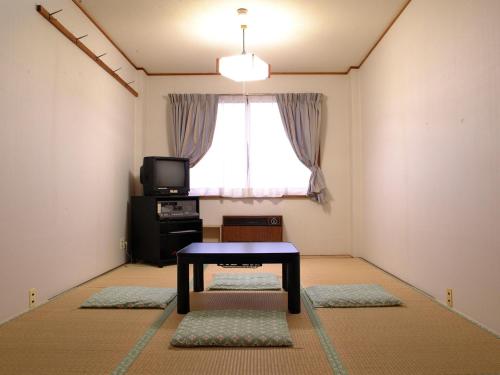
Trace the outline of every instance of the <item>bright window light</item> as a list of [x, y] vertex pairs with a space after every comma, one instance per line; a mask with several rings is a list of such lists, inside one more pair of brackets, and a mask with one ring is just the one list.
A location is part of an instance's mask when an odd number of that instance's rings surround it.
[[286, 135], [275, 98], [271, 96], [222, 96], [219, 101], [217, 119], [212, 146], [199, 163], [190, 170], [191, 195], [235, 197], [280, 197], [284, 195], [306, 195], [311, 171], [298, 160]]

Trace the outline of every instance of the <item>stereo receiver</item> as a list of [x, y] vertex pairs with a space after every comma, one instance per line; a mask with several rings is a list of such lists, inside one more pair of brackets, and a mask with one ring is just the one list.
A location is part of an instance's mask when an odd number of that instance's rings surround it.
[[199, 214], [196, 210], [196, 200], [170, 200], [166, 201], [157, 201], [157, 213], [160, 220], [173, 219], [188, 219], [199, 218]]

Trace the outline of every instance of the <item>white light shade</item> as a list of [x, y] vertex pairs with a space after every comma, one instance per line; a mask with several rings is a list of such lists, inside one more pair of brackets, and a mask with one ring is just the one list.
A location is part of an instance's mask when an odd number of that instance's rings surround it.
[[269, 65], [253, 54], [249, 53], [250, 54], [243, 54], [225, 57], [220, 58], [218, 62], [218, 71], [221, 75], [238, 82], [247, 81], [263, 80], [269, 78], [270, 73], [269, 70]]

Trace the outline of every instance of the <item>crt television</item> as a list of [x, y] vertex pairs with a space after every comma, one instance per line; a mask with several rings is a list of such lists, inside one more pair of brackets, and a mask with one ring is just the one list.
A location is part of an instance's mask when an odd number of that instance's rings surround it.
[[144, 157], [143, 164], [140, 170], [140, 180], [143, 186], [144, 195], [188, 195], [190, 187], [189, 180], [189, 159], [185, 158], [167, 157], [150, 156]]

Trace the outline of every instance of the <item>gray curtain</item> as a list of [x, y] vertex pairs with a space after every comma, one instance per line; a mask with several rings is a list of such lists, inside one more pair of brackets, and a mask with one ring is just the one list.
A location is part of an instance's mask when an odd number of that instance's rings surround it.
[[311, 174], [308, 191], [308, 196], [321, 203], [325, 200], [324, 191], [326, 186], [323, 174], [319, 166], [320, 134], [322, 94], [316, 93], [292, 93], [288, 94], [277, 94], [276, 98], [283, 124], [287, 135], [297, 156], [301, 162], [311, 170]]
[[174, 156], [177, 157], [189, 158], [191, 167], [195, 166], [202, 157], [206, 154], [212, 143], [216, 122], [218, 103], [218, 95], [208, 94], [169, 94], [170, 110], [172, 129], [172, 143]]

